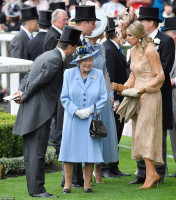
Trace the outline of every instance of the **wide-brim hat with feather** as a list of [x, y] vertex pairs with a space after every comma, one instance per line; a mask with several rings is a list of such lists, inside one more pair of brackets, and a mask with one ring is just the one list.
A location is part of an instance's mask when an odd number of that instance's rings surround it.
[[72, 56], [73, 59], [71, 63], [69, 64], [76, 64], [80, 61], [88, 58], [96, 56], [96, 54], [100, 51], [96, 50], [96, 52], [92, 46], [82, 45], [84, 46], [80, 46], [76, 48], [76, 52], [73, 53]]
[[161, 21], [163, 20], [159, 19], [159, 8], [149, 7], [140, 7], [139, 10], [139, 15], [138, 19], [139, 21], [142, 20], [150, 20], [159, 22], [163, 22]]
[[5, 15], [9, 17], [13, 17], [11, 18], [19, 16], [21, 13], [21, 4], [17, 1], [13, 1], [15, 2], [11, 2], [6, 5], [5, 11]]
[[95, 28], [90, 36], [86, 35], [87, 38], [93, 38], [97, 37], [103, 33], [105, 31], [107, 24], [108, 20], [107, 22], [107, 17], [104, 11], [100, 10], [96, 10], [96, 16], [99, 20], [100, 18], [100, 21], [96, 21], [95, 26], [96, 24], [96, 28]]

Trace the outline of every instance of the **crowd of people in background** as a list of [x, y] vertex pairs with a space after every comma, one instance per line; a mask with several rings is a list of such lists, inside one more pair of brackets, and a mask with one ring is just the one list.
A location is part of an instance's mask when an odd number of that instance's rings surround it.
[[[49, 140], [55, 148], [59, 161], [63, 161], [62, 172], [62, 181], [63, 193], [70, 193], [72, 188], [84, 188], [86, 193], [92, 193], [92, 174], [97, 183], [104, 183], [102, 178], [117, 178], [131, 175], [119, 170], [119, 145], [126, 119], [121, 119], [123, 114], [132, 119], [132, 158], [137, 160], [137, 177], [129, 184], [145, 184], [139, 189], [148, 189], [153, 187], [154, 183], [163, 184], [167, 167], [167, 146], [166, 142], [167, 130], [170, 130], [171, 140], [174, 158], [176, 162], [176, 138], [174, 134], [176, 130], [175, 111], [175, 91], [176, 81], [175, 76], [176, 12], [176, 1], [162, 0], [97, 0], [92, 1], [68, 0], [63, 1], [55, 0], [5, 0], [1, 2], [0, 23], [0, 32], [7, 32], [16, 31], [15, 35], [10, 43], [10, 56], [34, 61], [30, 70], [25, 74], [20, 75], [21, 80], [19, 90], [15, 93], [20, 97], [16, 101], [20, 106], [12, 133], [23, 136], [23, 147], [28, 193], [33, 197], [58, 197], [47, 192], [44, 186], [44, 158]], [[89, 130], [94, 111], [94, 105], [96, 105], [97, 111], [107, 131], [107, 138], [91, 138]], [[121, 48], [127, 42], [132, 46], [128, 61]], [[163, 28], [164, 34], [159, 29], [159, 24], [165, 19]], [[119, 113], [119, 108], [126, 111]], [[133, 107], [133, 113], [128, 106]], [[174, 173], [171, 177], [176, 177]]]

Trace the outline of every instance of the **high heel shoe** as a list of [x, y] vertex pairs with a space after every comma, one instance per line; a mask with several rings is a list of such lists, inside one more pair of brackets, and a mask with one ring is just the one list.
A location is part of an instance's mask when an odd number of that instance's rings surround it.
[[93, 174], [94, 182], [99, 183], [97, 184], [102, 183], [103, 184], [105, 182], [101, 181], [100, 182], [96, 181], [96, 179], [95, 172], [93, 170]]
[[149, 186], [142, 186], [138, 189], [149, 189], [153, 187], [154, 183], [157, 183], [157, 187], [158, 189], [158, 185], [160, 178], [158, 174], [157, 174], [155, 178], [151, 183]]

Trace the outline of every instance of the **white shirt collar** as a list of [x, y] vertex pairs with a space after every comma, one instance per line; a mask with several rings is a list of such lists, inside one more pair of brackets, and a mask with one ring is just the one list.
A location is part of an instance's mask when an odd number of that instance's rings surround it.
[[158, 32], [158, 29], [155, 29], [150, 35], [150, 36], [153, 40], [156, 36]]
[[39, 29], [39, 32], [47, 32], [47, 30], [43, 29]]
[[55, 26], [53, 24], [52, 27], [56, 29], [61, 35], [63, 31]]
[[112, 41], [119, 50], [120, 48], [120, 47], [114, 40], [110, 39], [110, 41]]
[[62, 57], [63, 62], [64, 61], [66, 57], [64, 52], [61, 48], [57, 47], [57, 48], [60, 52]]
[[25, 31], [29, 38], [30, 39], [31, 39], [31, 35], [33, 35], [23, 26], [21, 26], [21, 29]]

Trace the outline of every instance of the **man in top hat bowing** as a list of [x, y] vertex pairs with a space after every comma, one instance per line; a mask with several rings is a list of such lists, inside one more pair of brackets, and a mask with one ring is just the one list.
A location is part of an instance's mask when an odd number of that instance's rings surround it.
[[[75, 26], [78, 30], [79, 28], [82, 32], [80, 39], [82, 44], [85, 45], [86, 43], [85, 39], [85, 35], [91, 35], [96, 26], [95, 23], [95, 21], [100, 21], [100, 20], [96, 18], [95, 7], [96, 6], [76, 6], [75, 9], [75, 15], [73, 19], [71, 20], [73, 21], [77, 24]], [[82, 168], [82, 164], [80, 163], [75, 163], [74, 166], [74, 168], [72, 182], [72, 187], [83, 187], [84, 180], [83, 179]], [[74, 66], [69, 63], [72, 61], [72, 57], [70, 56], [68, 56], [65, 63], [64, 67], [67, 68], [71, 68]], [[64, 178], [64, 172], [62, 181], [61, 186], [64, 186], [65, 179]]]
[[37, 12], [36, 7], [30, 7], [22, 9], [21, 8], [22, 20], [22, 27], [20, 31], [15, 35], [10, 44], [10, 51], [11, 57], [25, 59], [29, 59], [27, 48], [28, 41], [33, 38], [32, 33], [34, 31], [38, 30], [38, 26], [37, 22], [38, 16]]
[[[173, 123], [173, 129], [169, 131], [171, 141], [173, 156], [176, 164], [176, 17], [171, 17], [169, 18], [165, 18], [165, 27], [163, 31], [165, 31], [165, 35], [166, 34], [172, 37], [174, 41], [175, 45], [175, 60], [172, 69], [170, 73], [171, 80], [172, 92], [172, 105]], [[176, 173], [169, 175], [169, 177], [176, 177]]]
[[39, 32], [33, 39], [28, 42], [28, 49], [29, 59], [34, 61], [36, 58], [44, 52], [43, 49], [43, 42], [46, 34], [51, 25], [51, 17], [52, 11], [48, 11], [50, 10], [46, 11], [39, 11], [39, 17], [38, 21], [39, 27]]
[[51, 21], [52, 25], [48, 31], [44, 39], [43, 47], [45, 52], [46, 51], [51, 50], [55, 48], [57, 44], [57, 40], [54, 38], [59, 37], [60, 37], [62, 33], [64, 26], [68, 24], [68, 17], [66, 11], [62, 9], [57, 9], [52, 13], [52, 17]]
[[63, 62], [66, 56], [71, 55], [75, 50], [79, 42], [81, 31], [72, 27], [65, 26], [62, 34], [56, 48], [50, 51], [48, 51], [40, 55], [34, 62], [30, 70], [22, 80], [20, 84], [19, 91], [15, 92], [14, 95], [17, 94], [20, 99], [16, 101], [20, 105], [15, 124], [13, 128], [13, 133], [19, 135], [23, 137], [23, 150], [25, 166], [25, 170], [27, 181], [28, 193], [33, 197], [57, 197], [53, 195], [48, 193], [47, 194], [44, 184], [45, 180], [44, 175], [44, 167], [45, 155], [50, 131], [51, 119], [55, 110], [56, 104], [60, 94], [62, 86], [63, 68]]
[[[140, 7], [138, 20], [140, 20], [144, 26], [146, 30], [146, 31], [152, 38], [160, 57], [161, 62], [165, 76], [165, 80], [162, 87], [161, 86], [162, 100], [162, 106], [163, 124], [162, 122], [163, 128], [163, 145], [162, 143], [163, 158], [165, 165], [156, 165], [156, 170], [160, 177], [160, 182], [158, 183], [162, 184], [164, 180], [165, 174], [166, 162], [166, 145], [167, 129], [172, 129], [172, 91], [169, 72], [170, 73], [174, 62], [175, 56], [175, 47], [173, 39], [169, 36], [160, 32], [157, 28], [158, 28], [159, 22], [161, 22], [162, 21], [158, 18], [159, 12], [159, 8]], [[138, 170], [137, 176], [135, 180], [131, 182], [131, 184], [135, 184], [142, 183], [145, 181], [145, 177], [146, 171], [144, 161], [139, 161], [137, 162]]]

